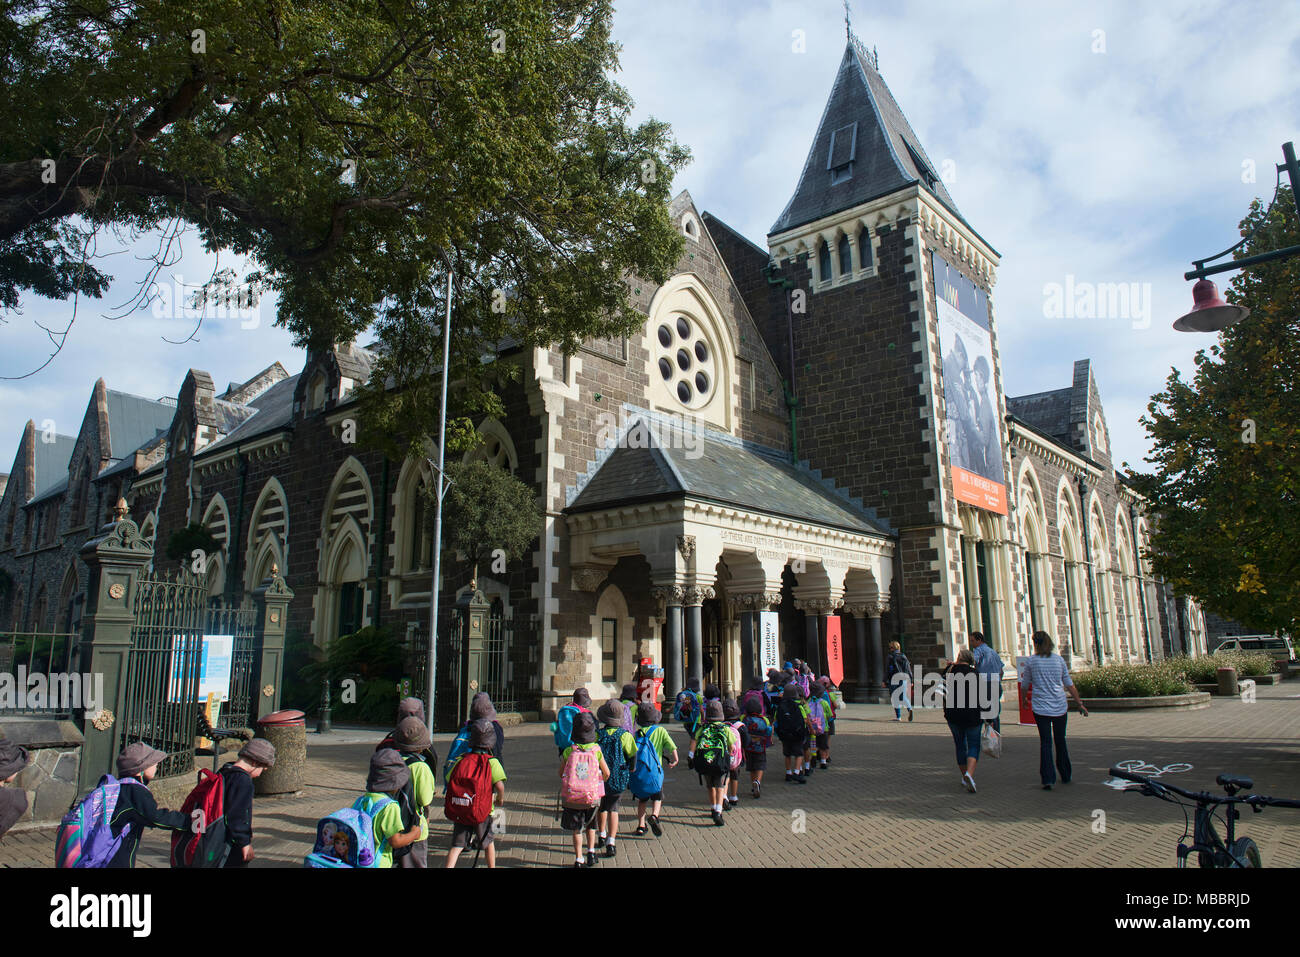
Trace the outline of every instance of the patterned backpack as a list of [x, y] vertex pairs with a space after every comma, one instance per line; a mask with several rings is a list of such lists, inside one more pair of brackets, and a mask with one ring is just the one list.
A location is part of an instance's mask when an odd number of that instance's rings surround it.
[[744, 726], [744, 721], [735, 721], [729, 723], [729, 727], [734, 731], [734, 737], [731, 743], [731, 761], [730, 770], [734, 772], [739, 769], [743, 761], [744, 755], [742, 749], [742, 739], [743, 741], [742, 729]]
[[56, 834], [56, 868], [103, 868], [114, 857], [126, 836], [126, 827], [114, 838], [110, 824], [123, 785], [145, 786], [133, 778], [116, 779], [110, 774], [105, 774], [94, 789], [83, 799], [73, 805], [63, 817]]
[[696, 743], [694, 767], [703, 782], [704, 772], [727, 773], [731, 770], [732, 750], [732, 729], [723, 722], [714, 721], [706, 724], [701, 728]]
[[826, 723], [823, 703], [820, 698], [813, 697], [808, 701], [809, 721], [811, 729], [814, 734], [820, 735], [826, 733]]
[[384, 797], [370, 805], [364, 795], [350, 807], [338, 811], [318, 821], [317, 836], [312, 852], [305, 856], [303, 867], [308, 868], [374, 868], [380, 866], [385, 842], [377, 848], [374, 843], [374, 818], [393, 800]]
[[622, 744], [623, 730], [619, 728], [602, 727], [598, 733], [598, 741], [610, 771], [610, 777], [605, 783], [606, 793], [622, 793], [628, 785], [631, 775], [632, 769], [627, 760]]
[[561, 802], [565, 808], [576, 809], [585, 809], [597, 806], [605, 792], [600, 770], [600, 750], [584, 748], [574, 745], [565, 762], [561, 778]]
[[746, 715], [745, 724], [749, 733], [749, 754], [763, 754], [772, 742], [772, 726], [763, 715]]

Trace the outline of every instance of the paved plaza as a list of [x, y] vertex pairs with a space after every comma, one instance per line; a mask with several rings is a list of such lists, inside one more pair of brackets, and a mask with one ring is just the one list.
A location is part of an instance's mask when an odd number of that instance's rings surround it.
[[[633, 837], [634, 818], [624, 811], [616, 859], [601, 858], [598, 867], [677, 866], [844, 866], [1171, 867], [1184, 816], [1175, 806], [1105, 786], [1108, 765], [1133, 758], [1161, 768], [1180, 763], [1192, 768], [1166, 777], [1186, 789], [1215, 789], [1214, 776], [1222, 772], [1251, 776], [1259, 794], [1300, 798], [1300, 681], [1259, 690], [1257, 703], [1216, 698], [1210, 708], [1188, 712], [1095, 712], [1087, 718], [1071, 715], [1068, 732], [1075, 780], [1046, 793], [1039, 788], [1037, 732], [1032, 727], [1005, 726], [1005, 757], [979, 761], [976, 795], [960, 786], [950, 734], [940, 712], [918, 712], [914, 723], [895, 723], [885, 705], [851, 705], [842, 713], [833, 742], [833, 769], [815, 774], [806, 786], [784, 784], [778, 747], [769, 753], [771, 780], [759, 802], [750, 799], [747, 773], [742, 777], [741, 805], [717, 828], [708, 819], [704, 790], [683, 764], [667, 774], [663, 838]], [[255, 867], [298, 867], [309, 848], [317, 819], [355, 799], [362, 789], [367, 762], [380, 731], [341, 730], [327, 736], [309, 735], [304, 789], [296, 796], [255, 802]], [[507, 771], [506, 832], [497, 842], [499, 867], [570, 866], [572, 847], [555, 819], [559, 760], [545, 724], [508, 727], [504, 763]], [[1266, 867], [1300, 866], [1300, 810], [1271, 809], [1259, 814], [1245, 812], [1239, 826], [1260, 845]], [[0, 844], [0, 867], [51, 866], [54, 829], [12, 831]], [[138, 867], [167, 867], [167, 836], [150, 830], [141, 844]], [[430, 856], [441, 864], [450, 831], [439, 802], [432, 824]], [[441, 734], [434, 739], [439, 754], [445, 754], [451, 737]], [[669, 726], [680, 748], [685, 735]]]

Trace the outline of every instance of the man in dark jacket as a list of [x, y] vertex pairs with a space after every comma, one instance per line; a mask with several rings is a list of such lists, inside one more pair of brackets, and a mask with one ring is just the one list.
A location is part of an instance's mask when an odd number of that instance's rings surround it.
[[119, 794], [110, 823], [110, 833], [115, 837], [123, 835], [121, 845], [106, 866], [112, 868], [133, 868], [141, 836], [145, 827], [159, 827], [174, 831], [184, 831], [190, 828], [190, 819], [182, 812], [159, 808], [147, 785], [156, 776], [158, 764], [168, 755], [141, 742], [136, 742], [122, 751], [117, 760], [117, 776], [120, 782]]
[[275, 766], [275, 747], [266, 739], [254, 738], [241, 749], [235, 762], [224, 765], [219, 772], [224, 780], [224, 812], [230, 849], [224, 866], [228, 868], [245, 867], [254, 857], [252, 845], [252, 810], [254, 791], [253, 781], [265, 770]]

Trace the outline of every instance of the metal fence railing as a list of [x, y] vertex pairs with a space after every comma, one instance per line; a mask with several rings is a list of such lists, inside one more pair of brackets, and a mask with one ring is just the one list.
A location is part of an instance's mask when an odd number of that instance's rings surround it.
[[256, 609], [250, 602], [238, 607], [226, 606], [208, 607], [205, 635], [228, 635], [234, 638], [229, 695], [221, 711], [220, 724], [226, 727], [241, 728], [248, 727], [251, 720], [256, 717], [257, 684], [259, 676], [260, 663], [257, 659], [255, 636]]
[[0, 690], [0, 714], [71, 718], [93, 701], [96, 694], [93, 684], [87, 687], [86, 677], [74, 672], [78, 636], [70, 633], [0, 632], [0, 675], [8, 676], [6, 687]]

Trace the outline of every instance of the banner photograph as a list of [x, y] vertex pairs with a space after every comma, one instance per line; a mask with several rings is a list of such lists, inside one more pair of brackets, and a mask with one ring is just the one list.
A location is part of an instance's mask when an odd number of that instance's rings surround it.
[[936, 252], [932, 254], [943, 371], [943, 384], [947, 415], [945, 438], [951, 459], [955, 494], [958, 501], [1001, 514], [1007, 511], [1000, 422], [993, 378], [992, 346], [987, 294], [959, 272]]

